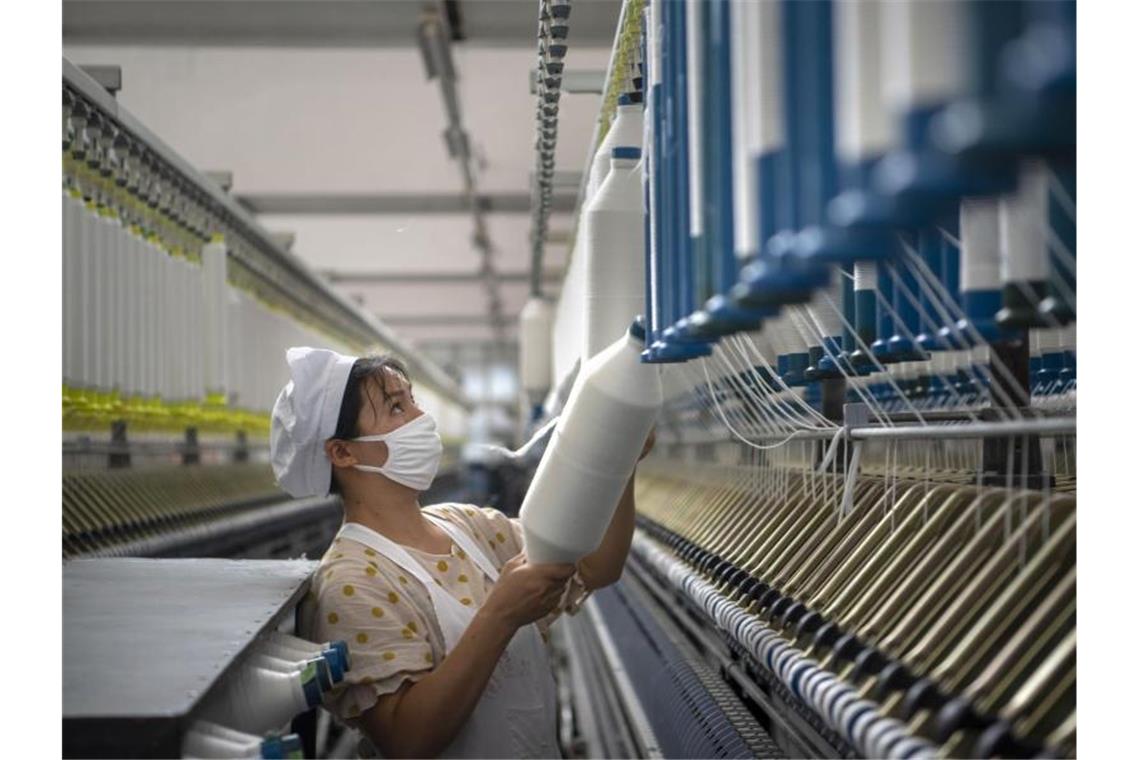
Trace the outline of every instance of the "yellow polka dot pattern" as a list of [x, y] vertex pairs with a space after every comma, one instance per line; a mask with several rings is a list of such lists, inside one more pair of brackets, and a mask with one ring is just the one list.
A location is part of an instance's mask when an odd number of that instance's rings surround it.
[[[375, 704], [376, 695], [390, 693], [412, 672], [423, 674], [447, 661], [434, 622], [418, 617], [422, 604], [430, 604], [430, 596], [408, 571], [378, 551], [347, 538], [326, 552], [321, 574], [313, 580], [318, 596], [314, 607], [324, 640], [345, 638], [360, 656], [361, 670], [351, 682], [359, 686], [327, 694], [326, 706], [340, 718], [363, 714]], [[471, 612], [479, 606], [492, 586], [473, 561], [478, 556], [454, 541], [442, 557], [425, 552], [411, 552], [438, 586]], [[520, 547], [519, 526], [496, 510], [481, 510], [478, 505], [462, 505], [439, 510], [477, 541], [476, 548], [498, 565], [507, 554]], [[543, 640], [547, 642], [546, 619], [539, 624]], [[565, 606], [581, 600], [563, 599], [557, 613]], [[335, 581], [328, 578], [330, 566], [335, 568]]]

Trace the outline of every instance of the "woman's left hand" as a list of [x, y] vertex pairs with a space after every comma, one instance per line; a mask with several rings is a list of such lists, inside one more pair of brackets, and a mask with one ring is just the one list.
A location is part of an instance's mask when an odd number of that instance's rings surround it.
[[656, 434], [656, 428], [654, 426], [649, 433], [638, 460], [639, 461], [643, 460], [653, 448], [655, 444]]

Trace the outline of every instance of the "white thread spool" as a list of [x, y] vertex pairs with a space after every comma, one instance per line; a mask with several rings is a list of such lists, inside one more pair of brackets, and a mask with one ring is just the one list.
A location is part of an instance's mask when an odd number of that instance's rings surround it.
[[834, 80], [835, 143], [837, 157], [843, 164], [856, 165], [872, 157], [884, 154], [891, 147], [892, 127], [884, 101], [881, 60], [882, 36], [882, 4], [877, 0], [863, 0], [859, 2], [838, 2], [833, 5], [833, 20], [835, 32]]
[[316, 701], [307, 698], [303, 685], [303, 671], [299, 670], [289, 673], [278, 672], [264, 668], [242, 665], [233, 672], [225, 690], [202, 708], [202, 716], [215, 722], [223, 721], [249, 733], [263, 734], [281, 727], [296, 715], [316, 705]]
[[165, 307], [162, 297], [164, 291], [163, 280], [165, 253], [153, 239], [148, 242], [148, 312], [147, 327], [149, 382], [149, 397], [162, 399], [163, 385], [162, 349], [163, 341], [163, 314]]
[[234, 730], [209, 721], [196, 721], [184, 735], [181, 746], [181, 750], [183, 758], [263, 758], [263, 738], [254, 734]]
[[190, 306], [189, 311], [191, 318], [190, 326], [191, 344], [193, 348], [190, 367], [191, 398], [200, 402], [205, 397], [206, 333], [204, 329], [204, 296], [203, 292], [204, 274], [201, 263], [191, 263], [189, 268], [190, 296]]
[[207, 394], [224, 394], [226, 389], [225, 374], [226, 355], [225, 340], [226, 295], [224, 285], [226, 258], [226, 248], [223, 240], [215, 239], [202, 247], [202, 262], [203, 330], [205, 338], [205, 384]]
[[163, 296], [160, 303], [161, 322], [162, 326], [160, 350], [162, 359], [162, 398], [167, 401], [173, 401], [176, 397], [174, 357], [173, 346], [177, 345], [178, 337], [175, 331], [177, 316], [175, 258], [164, 250], [162, 260], [162, 288]]
[[83, 217], [86, 213], [81, 199], [74, 197], [65, 189], [62, 196], [63, 230], [63, 362], [62, 366], [64, 383], [73, 390], [82, 386], [82, 324], [85, 317], [82, 311], [81, 296], [82, 285], [81, 258], [84, 254], [80, 244], [83, 231]]
[[898, 117], [914, 111], [949, 101], [965, 93], [969, 68], [960, 64], [973, 58], [969, 43], [967, 8], [956, 0], [893, 0], [882, 5], [882, 49], [883, 96], [892, 114]]
[[642, 186], [635, 149], [615, 148], [611, 171], [584, 213], [586, 237], [586, 290], [584, 308], [586, 339], [583, 358], [587, 360], [610, 345], [625, 332], [636, 315], [644, 313], [644, 225], [642, 215]]
[[609, 129], [599, 146], [592, 160], [587, 192], [588, 198], [595, 196], [610, 171], [612, 150], [616, 147], [641, 147], [643, 135], [643, 116], [642, 105], [638, 103], [618, 105]]
[[108, 339], [111, 328], [109, 304], [108, 258], [110, 227], [109, 221], [97, 210], [93, 210], [95, 215], [92, 227], [91, 264], [92, 331], [93, 337], [91, 358], [92, 366], [93, 387], [101, 394], [110, 391], [110, 369], [108, 359]]
[[549, 300], [534, 295], [528, 301], [520, 313], [520, 342], [519, 371], [521, 384], [530, 404], [538, 403], [552, 385], [553, 358], [552, 353], [552, 334], [553, 310]]
[[749, 0], [731, 0], [730, 9], [732, 116], [732, 156], [735, 253], [739, 259], [746, 259], [758, 254], [761, 245], [759, 225], [757, 160], [761, 150], [762, 141], [760, 117], [762, 95], [761, 88], [761, 52], [755, 42], [761, 35], [760, 3]]
[[143, 288], [143, 282], [139, 276], [139, 239], [132, 228], [123, 226], [123, 323], [125, 327], [123, 337], [124, 368], [123, 399], [137, 398], [140, 384], [139, 371], [139, 336], [141, 329], [139, 322], [139, 302]]
[[[298, 659], [319, 656], [324, 656], [327, 650], [333, 649], [338, 653], [337, 657], [345, 671], [351, 670], [351, 663], [347, 646], [342, 642], [331, 643], [327, 642], [319, 643], [277, 631], [269, 631], [263, 643], [269, 653], [276, 651], [293, 653]], [[339, 353], [345, 353], [347, 349], [341, 345], [334, 348]], [[441, 416], [445, 416], [452, 410], [448, 407], [442, 410]]]
[[104, 353], [105, 373], [103, 384], [105, 391], [119, 392], [122, 387], [121, 364], [119, 354], [122, 334], [121, 313], [121, 287], [120, 272], [121, 244], [120, 235], [121, 229], [117, 219], [106, 209], [103, 214], [104, 234], [103, 262], [104, 272], [103, 283], [105, 303]]
[[245, 330], [243, 304], [240, 290], [226, 286], [226, 299], [229, 329], [226, 337], [229, 373], [228, 400], [231, 405], [241, 407], [244, 393], [244, 362], [242, 348], [243, 338]]
[[608, 526], [662, 402], [662, 386], [658, 368], [640, 362], [642, 343], [628, 334], [584, 364], [527, 493], [520, 512], [528, 560], [535, 563], [574, 562], [597, 548]]
[[95, 334], [97, 314], [94, 293], [96, 282], [95, 270], [96, 222], [91, 205], [84, 201], [79, 223], [77, 276], [78, 280], [78, 306], [80, 323], [79, 328], [80, 339], [77, 351], [80, 361], [79, 374], [81, 388], [93, 388], [95, 384], [94, 368]]
[[760, 57], [760, 93], [758, 154], [762, 155], [782, 149], [786, 141], [784, 130], [783, 75], [783, 37], [781, 28], [782, 18], [780, 3], [772, 2], [755, 3], [759, 28], [759, 34], [753, 47]]
[[1001, 283], [1043, 283], [1048, 279], [1049, 265], [1047, 244], [1049, 184], [1048, 170], [1042, 162], [1033, 161], [1024, 163], [1019, 176], [1019, 187], [1015, 193], [1001, 199], [999, 209], [1001, 250], [1000, 275]]
[[992, 199], [963, 200], [960, 207], [960, 287], [963, 292], [1001, 290], [1001, 246], [999, 202]]
[[1075, 352], [1077, 347], [1077, 336], [1076, 323], [1074, 322], [1060, 328], [1060, 332], [1059, 347], [1064, 351]]

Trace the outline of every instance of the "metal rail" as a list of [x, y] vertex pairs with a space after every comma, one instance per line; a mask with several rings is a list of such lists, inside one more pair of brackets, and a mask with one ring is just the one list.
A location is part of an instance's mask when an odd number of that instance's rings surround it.
[[[1077, 429], [1075, 417], [1041, 418], [996, 422], [940, 423], [925, 425], [835, 427], [819, 429], [748, 434], [748, 438], [756, 442], [775, 441], [829, 440], [842, 432], [842, 437], [851, 440], [921, 440], [994, 438], [1036, 435], [1049, 437], [1076, 435]], [[737, 442], [736, 438], [726, 431], [723, 435], [698, 434], [660, 435], [659, 440], [663, 444], [700, 445]]]

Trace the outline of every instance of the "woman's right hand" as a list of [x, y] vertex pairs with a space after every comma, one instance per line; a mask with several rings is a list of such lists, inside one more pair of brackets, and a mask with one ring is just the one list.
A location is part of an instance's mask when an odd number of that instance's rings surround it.
[[568, 581], [574, 575], [576, 568], [574, 564], [530, 564], [524, 554], [520, 553], [504, 564], [500, 571], [500, 575], [480, 611], [517, 629], [544, 617], [554, 610], [562, 598]]

